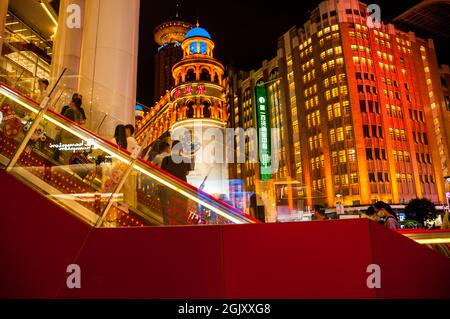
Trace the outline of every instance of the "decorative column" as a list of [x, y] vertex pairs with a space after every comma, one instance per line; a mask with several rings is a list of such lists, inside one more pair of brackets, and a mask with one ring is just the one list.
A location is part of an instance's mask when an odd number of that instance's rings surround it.
[[114, 129], [117, 124], [134, 124], [134, 110], [136, 99], [136, 87], [139, 17], [140, 0], [88, 0], [85, 4], [84, 24], [80, 71], [81, 77], [79, 91], [86, 97], [84, 102], [87, 118], [87, 127], [95, 131], [105, 113], [109, 113], [109, 117], [97, 133], [102, 136], [109, 137], [113, 135]]
[[5, 26], [6, 20], [6, 15], [8, 10], [8, 6], [9, 0], [2, 0], [0, 3], [0, 57], [2, 53], [3, 39]]
[[[67, 104], [71, 98], [72, 93], [78, 91], [80, 61], [81, 59], [81, 49], [83, 34], [83, 26], [85, 9], [84, 4], [85, 0], [61, 0], [58, 19], [58, 26], [54, 41], [54, 44], [52, 52], [52, 60], [50, 74], [51, 82], [56, 80], [64, 68], [68, 68], [62, 83], [66, 85], [66, 93], [63, 97], [66, 101]], [[78, 5], [80, 16], [80, 23], [79, 27], [69, 22], [74, 21], [71, 19], [68, 21], [69, 16], [76, 15], [78, 12], [71, 11], [67, 12], [70, 4]]]

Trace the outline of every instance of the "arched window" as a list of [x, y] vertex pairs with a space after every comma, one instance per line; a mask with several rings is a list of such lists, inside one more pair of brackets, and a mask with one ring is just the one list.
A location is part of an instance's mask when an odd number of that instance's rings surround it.
[[193, 118], [194, 116], [194, 103], [193, 101], [189, 101], [187, 104], [187, 118]]
[[215, 73], [214, 78], [214, 83], [220, 84], [219, 83], [219, 77], [217, 73]]
[[275, 68], [271, 70], [269, 77], [269, 81], [272, 80], [274, 80], [278, 78], [279, 76], [279, 71], [278, 67], [275, 67]]
[[211, 111], [210, 107], [211, 105], [208, 101], [204, 101], [203, 104], [203, 117], [206, 118], [210, 118], [211, 116]]
[[200, 77], [200, 80], [205, 81], [211, 81], [211, 76], [208, 70], [206, 69], [202, 69]]
[[189, 69], [186, 74], [186, 82], [193, 81], [197, 80], [196, 79], [195, 71], [193, 69]]

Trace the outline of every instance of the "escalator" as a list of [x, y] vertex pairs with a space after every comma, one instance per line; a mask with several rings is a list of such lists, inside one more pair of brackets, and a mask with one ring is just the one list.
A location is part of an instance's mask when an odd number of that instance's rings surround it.
[[255, 223], [254, 219], [194, 187], [179, 180], [156, 167], [140, 159], [135, 159], [126, 151], [50, 110], [45, 113], [35, 130], [33, 125], [41, 108], [37, 103], [4, 84], [0, 82], [0, 167], [72, 214], [92, 226], [101, 227], [135, 227], [169, 225], [232, 224]]

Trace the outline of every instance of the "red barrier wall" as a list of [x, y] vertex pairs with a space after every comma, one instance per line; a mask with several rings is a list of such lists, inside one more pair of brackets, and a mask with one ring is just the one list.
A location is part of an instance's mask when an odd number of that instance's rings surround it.
[[[415, 242], [366, 219], [301, 223], [215, 226], [200, 226], [108, 229], [92, 229], [10, 175], [0, 172], [0, 298], [46, 297], [75, 298], [308, 298], [450, 298], [450, 260]], [[65, 284], [67, 275], [66, 266], [73, 263], [81, 266], [81, 289], [68, 289]], [[366, 286], [367, 264], [378, 263], [381, 268], [381, 289], [371, 289]]]

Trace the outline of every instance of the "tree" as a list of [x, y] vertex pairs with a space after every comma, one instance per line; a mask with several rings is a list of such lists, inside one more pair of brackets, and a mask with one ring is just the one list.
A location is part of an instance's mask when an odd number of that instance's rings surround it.
[[410, 201], [407, 205], [405, 209], [405, 214], [407, 219], [411, 219], [416, 221], [424, 225], [426, 220], [432, 220], [436, 219], [437, 215], [436, 209], [434, 204], [428, 199], [423, 198], [421, 199], [414, 199]]

